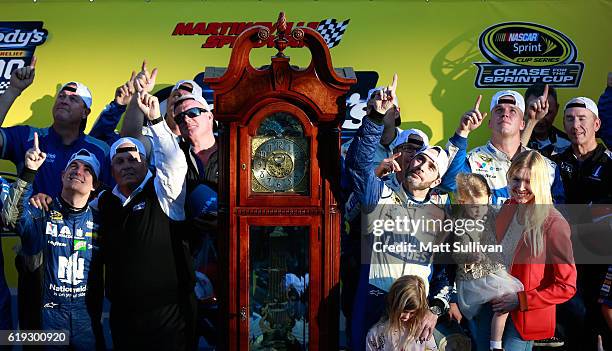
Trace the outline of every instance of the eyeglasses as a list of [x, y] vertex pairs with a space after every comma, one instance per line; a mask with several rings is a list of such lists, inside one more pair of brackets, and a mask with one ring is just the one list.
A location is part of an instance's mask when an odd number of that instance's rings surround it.
[[208, 112], [207, 110], [200, 108], [197, 107], [193, 107], [174, 116], [174, 120], [177, 125], [181, 125], [181, 124], [185, 123], [185, 118], [188, 117], [193, 119], [199, 116], [204, 112]]

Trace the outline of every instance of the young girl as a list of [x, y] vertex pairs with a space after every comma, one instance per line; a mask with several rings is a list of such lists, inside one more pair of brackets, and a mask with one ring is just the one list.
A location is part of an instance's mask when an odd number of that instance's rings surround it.
[[387, 297], [386, 311], [380, 321], [369, 330], [366, 340], [367, 344], [366, 351], [438, 351], [433, 337], [423, 343], [417, 341], [417, 333], [428, 309], [424, 282], [419, 276], [407, 275], [399, 278], [392, 285]]
[[[502, 257], [496, 256], [489, 253], [475, 252], [472, 247], [471, 252], [454, 252], [453, 257], [458, 264], [456, 280], [458, 301], [459, 307], [463, 315], [470, 320], [477, 315], [482, 305], [487, 303], [493, 299], [508, 293], [515, 293], [523, 290], [523, 285], [520, 281], [509, 274], [504, 266]], [[489, 212], [494, 210], [489, 208], [491, 192], [484, 177], [478, 174], [459, 173], [456, 178], [457, 186], [456, 202], [460, 205], [459, 218], [469, 219], [483, 222], [483, 226], [474, 226], [474, 230], [468, 231], [461, 235], [455, 234], [455, 241], [460, 243], [462, 247], [468, 247], [467, 243], [474, 242], [483, 245], [492, 245], [497, 244], [494, 234], [494, 222]], [[490, 350], [502, 349], [501, 342], [508, 313], [499, 314], [495, 313], [493, 317], [491, 327]]]

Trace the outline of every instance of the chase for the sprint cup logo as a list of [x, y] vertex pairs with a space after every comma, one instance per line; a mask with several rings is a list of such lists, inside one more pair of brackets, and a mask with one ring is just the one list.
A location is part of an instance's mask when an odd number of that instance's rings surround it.
[[43, 29], [43, 22], [0, 22], [0, 94], [4, 93], [10, 82], [11, 73], [15, 70], [30, 64], [36, 47], [42, 44], [46, 41], [48, 34], [47, 30]]
[[479, 42], [480, 51], [491, 62], [485, 63], [474, 63], [478, 68], [475, 86], [479, 88], [526, 87], [538, 82], [552, 84], [557, 87], [578, 87], [584, 67], [583, 62], [576, 62], [577, 50], [573, 42], [562, 33], [554, 29], [539, 24], [522, 22], [508, 22], [494, 25], [488, 28], [480, 35]]

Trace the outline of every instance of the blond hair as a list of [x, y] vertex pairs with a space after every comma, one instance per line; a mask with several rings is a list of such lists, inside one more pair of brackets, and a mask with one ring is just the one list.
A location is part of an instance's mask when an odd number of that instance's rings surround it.
[[530, 170], [530, 185], [531, 191], [534, 195], [534, 201], [531, 208], [525, 212], [525, 235], [524, 240], [531, 248], [531, 255], [536, 256], [541, 254], [544, 248], [544, 241], [542, 229], [542, 225], [549, 214], [552, 203], [551, 187], [549, 166], [545, 158], [539, 152], [532, 150], [520, 152], [513, 160], [507, 174], [507, 179], [509, 183], [511, 178], [517, 171], [525, 168]]
[[[399, 345], [395, 345], [395, 349], [407, 349], [409, 342], [417, 339], [419, 328], [426, 314], [428, 307], [424, 282], [420, 277], [412, 275], [407, 275], [399, 278], [392, 285], [387, 296], [386, 310], [380, 321], [383, 326], [383, 333], [388, 341], [393, 340], [393, 332], [399, 332]], [[407, 323], [402, 323], [399, 318], [404, 310], [410, 310], [415, 312]]]
[[483, 176], [479, 174], [469, 173], [459, 173], [456, 177], [456, 197], [460, 199], [466, 199], [467, 197], [476, 198], [482, 197], [484, 196], [488, 197], [491, 195], [491, 191], [488, 185], [486, 180]]

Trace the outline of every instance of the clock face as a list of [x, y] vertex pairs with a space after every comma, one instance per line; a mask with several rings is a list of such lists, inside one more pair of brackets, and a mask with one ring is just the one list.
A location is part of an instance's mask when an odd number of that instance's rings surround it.
[[309, 160], [306, 152], [308, 145], [305, 139], [279, 136], [273, 137], [258, 137], [253, 138], [252, 147], [253, 147], [252, 162], [252, 190], [255, 192], [294, 192], [303, 193], [307, 192], [307, 175]]

